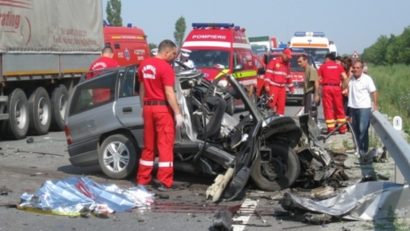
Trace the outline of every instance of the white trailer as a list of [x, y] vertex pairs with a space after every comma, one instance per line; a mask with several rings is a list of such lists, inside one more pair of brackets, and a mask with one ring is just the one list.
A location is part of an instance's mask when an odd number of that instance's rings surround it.
[[102, 2], [98, 0], [45, 0], [39, 1], [27, 0], [0, 2], [0, 43], [0, 138], [9, 138], [16, 139], [23, 138], [28, 134], [44, 134], [48, 132], [50, 127], [57, 130], [63, 129], [65, 113], [69, 91], [79, 80], [88, 69], [89, 64], [98, 57], [104, 44], [103, 37], [103, 27]]

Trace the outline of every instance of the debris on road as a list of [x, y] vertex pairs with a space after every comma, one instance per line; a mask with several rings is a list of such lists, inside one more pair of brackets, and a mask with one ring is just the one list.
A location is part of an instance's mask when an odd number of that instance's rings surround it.
[[86, 177], [70, 177], [62, 180], [53, 181], [49, 180], [45, 182], [39, 190], [33, 194], [23, 193], [20, 197], [22, 202], [18, 205], [18, 209], [44, 213], [49, 213], [58, 215], [73, 216], [80, 216], [87, 217], [90, 213], [100, 217], [106, 217], [115, 212], [121, 212], [128, 211], [134, 208], [141, 207], [149, 207], [153, 202], [154, 194], [147, 192], [143, 187], [133, 187], [125, 190], [120, 188], [115, 185], [101, 185]]
[[390, 182], [366, 182], [356, 184], [343, 189], [335, 196], [331, 198], [323, 200], [317, 200], [299, 196], [293, 193], [286, 193], [281, 203], [282, 207], [287, 210], [296, 213], [305, 212], [305, 221], [312, 223], [324, 223], [341, 218], [349, 220], [374, 220], [377, 218], [387, 218], [392, 215], [391, 210], [395, 209], [398, 211], [403, 210], [407, 211], [410, 207], [410, 195], [408, 185], [397, 184]]
[[5, 186], [1, 186], [3, 187], [0, 187], [0, 195], [2, 196], [6, 196], [13, 191]]

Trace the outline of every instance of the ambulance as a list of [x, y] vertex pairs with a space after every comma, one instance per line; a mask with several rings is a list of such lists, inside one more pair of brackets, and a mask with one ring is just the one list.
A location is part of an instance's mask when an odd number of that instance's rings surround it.
[[148, 47], [147, 37], [142, 29], [128, 24], [127, 27], [108, 26], [104, 26], [103, 30], [104, 34], [104, 41], [106, 46], [112, 47], [114, 54], [113, 58], [117, 60], [120, 66], [134, 65], [138, 65], [146, 58], [150, 56], [149, 45]]
[[218, 77], [222, 69], [237, 78], [242, 85], [246, 86], [248, 90], [252, 89], [256, 84], [256, 80], [258, 65], [257, 57], [252, 52], [251, 47], [245, 34], [245, 29], [230, 23], [192, 23], [192, 29], [183, 43], [182, 48], [190, 50], [191, 52], [189, 59], [193, 61], [195, 67], [203, 72], [205, 77], [209, 80], [213, 80]]
[[336, 47], [333, 43], [331, 47], [331, 45], [328, 39], [323, 32], [295, 32], [294, 36], [290, 39], [290, 48], [303, 48], [307, 54], [313, 58], [314, 62], [317, 67], [324, 63], [326, 54], [330, 53], [332, 48], [332, 51], [336, 49]]

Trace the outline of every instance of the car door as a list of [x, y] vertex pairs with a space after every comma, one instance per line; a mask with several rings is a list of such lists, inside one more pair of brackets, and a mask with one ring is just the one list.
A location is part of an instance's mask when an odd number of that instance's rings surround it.
[[141, 129], [143, 125], [142, 110], [138, 89], [139, 84], [136, 78], [136, 66], [128, 67], [125, 72], [120, 74], [119, 79], [118, 94], [118, 98], [115, 104], [115, 114], [118, 120], [124, 128], [130, 128], [141, 127]]
[[70, 130], [73, 142], [71, 148], [80, 148], [79, 152], [85, 152], [96, 151], [96, 146], [101, 134], [105, 133], [119, 127], [119, 123], [113, 112], [113, 107], [115, 104], [115, 91], [117, 84], [117, 79], [118, 71], [111, 71], [79, 84], [75, 89], [72, 97], [70, 101], [69, 112], [66, 123]]

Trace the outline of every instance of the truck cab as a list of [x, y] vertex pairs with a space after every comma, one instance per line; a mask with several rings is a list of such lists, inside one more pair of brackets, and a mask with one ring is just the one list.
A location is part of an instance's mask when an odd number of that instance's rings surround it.
[[114, 57], [113, 58], [117, 60], [120, 66], [137, 65], [137, 66], [146, 58], [150, 56], [149, 47], [147, 41], [147, 37], [142, 29], [128, 24], [127, 27], [106, 26], [103, 28], [104, 34], [104, 39], [105, 45], [109, 45], [113, 49], [114, 53]]
[[191, 51], [190, 58], [193, 62], [196, 68], [204, 73], [204, 77], [211, 81], [217, 78], [222, 69], [227, 70], [228, 74], [232, 74], [241, 84], [247, 86], [248, 89], [256, 85], [257, 67], [254, 54], [252, 52], [251, 47], [245, 34], [245, 29], [230, 23], [192, 23], [193, 28], [186, 38], [181, 48], [187, 49]]

